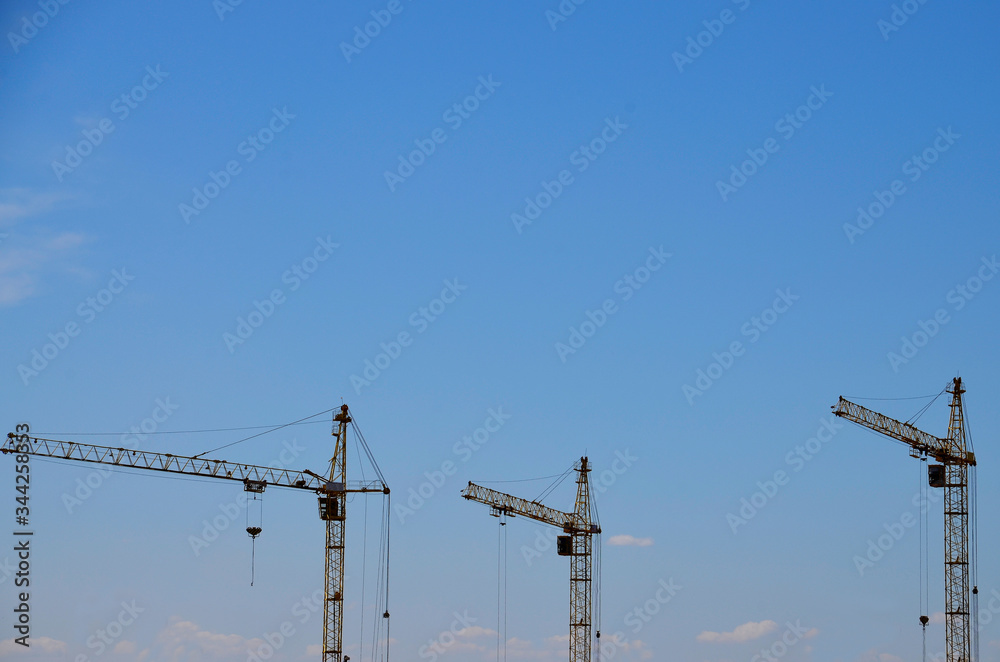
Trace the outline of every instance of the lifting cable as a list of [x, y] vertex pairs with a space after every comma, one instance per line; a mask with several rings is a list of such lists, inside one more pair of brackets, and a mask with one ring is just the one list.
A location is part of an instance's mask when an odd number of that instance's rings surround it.
[[[380, 527], [379, 554], [376, 576], [376, 583], [373, 614], [374, 619], [370, 649], [370, 656], [373, 661], [380, 660], [388, 662], [389, 652], [389, 612], [388, 608], [389, 588], [389, 539], [391, 515], [391, 496], [383, 492], [383, 497]], [[351, 427], [354, 431], [355, 443], [355, 451], [358, 457], [358, 466], [364, 484], [369, 483], [365, 470], [365, 456], [381, 483], [385, 485], [385, 480], [380, 468], [357, 423], [355, 413], [351, 411]], [[363, 660], [365, 606], [366, 602], [367, 554], [368, 500], [365, 498], [362, 572], [361, 633], [359, 658]]]
[[356, 438], [360, 443], [372, 467], [380, 480], [384, 486], [386, 482], [378, 464], [358, 426], [356, 417], [352, 410], [351, 415], [351, 424], [356, 436]]
[[904, 422], [911, 425], [913, 425], [947, 390], [947, 384], [942, 390], [912, 416]]
[[207, 454], [238, 444], [242, 443], [251, 439], [288, 427], [331, 412], [338, 408], [334, 407], [300, 419], [295, 421], [274, 427], [261, 432], [215, 448], [198, 454], [191, 457], [196, 459], [201, 456]]
[[[263, 494], [254, 493], [253, 500], [247, 503], [246, 518], [246, 530], [252, 541], [251, 566], [251, 581], [250, 585], [254, 586], [255, 570], [255, 541], [262, 531], [262, 510]], [[257, 504], [259, 515], [253, 525], [250, 521], [250, 513], [253, 508], [253, 504]]]
[[[143, 436], [173, 434], [191, 434], [212, 433], [234, 431], [239, 431], [285, 427], [292, 425], [308, 425], [312, 424], [327, 423], [325, 420], [309, 421], [305, 420], [285, 425], [265, 425], [221, 428], [189, 430], [176, 430], [164, 431], [154, 430], [150, 432], [142, 431]], [[42, 435], [65, 436], [121, 436], [123, 432], [119, 431], [117, 432], [38, 432], [33, 434]], [[317, 416], [328, 412], [323, 412]]]
[[364, 522], [363, 535], [362, 558], [361, 587], [360, 631], [359, 646], [359, 659], [363, 660], [364, 634], [365, 609], [366, 595], [365, 588], [367, 572], [367, 539], [368, 517], [368, 499], [364, 498]]
[[980, 662], [979, 647], [980, 643], [979, 636], [980, 625], [979, 620], [978, 573], [978, 526], [977, 521], [978, 507], [976, 470], [975, 466], [970, 466], [968, 470], [970, 476], [971, 506], [969, 515], [971, 528], [970, 563], [972, 590], [970, 625], [973, 635], [973, 645], [972, 658], [974, 662]]
[[571, 465], [566, 471], [559, 475], [558, 479], [548, 486], [533, 502], [539, 503], [550, 494], [574, 471], [576, 464]]
[[922, 627], [922, 661], [927, 662], [926, 644], [927, 634], [926, 630], [929, 618], [926, 614], [929, 609], [927, 588], [928, 582], [927, 570], [929, 565], [927, 541], [927, 516], [928, 510], [927, 495], [928, 485], [926, 477], [926, 458], [921, 457], [918, 466], [918, 490], [920, 509], [917, 516], [919, 524], [918, 535], [919, 569], [919, 585], [920, 621]]
[[501, 662], [501, 649], [503, 652], [502, 660], [506, 662], [507, 618], [507, 550], [506, 527], [506, 513], [502, 510], [498, 516], [498, 577], [497, 600], [497, 662]]
[[[372, 660], [381, 659], [388, 662], [389, 654], [390, 624], [388, 607], [389, 589], [389, 535], [391, 519], [391, 498], [389, 494], [383, 494], [383, 508], [380, 539], [380, 551], [378, 581], [379, 590], [376, 602], [375, 617], [378, 623], [373, 629], [372, 654]], [[383, 641], [385, 642], [384, 657], [379, 658], [381, 654]], [[378, 611], [382, 611], [380, 619]], [[380, 589], [384, 586], [384, 592]]]
[[891, 401], [913, 400], [929, 398], [933, 398], [940, 394], [929, 394], [929, 395], [905, 397], [883, 398], [870, 397], [852, 396], [841, 396], [846, 399], [850, 400]]
[[495, 480], [491, 481], [483, 480], [475, 480], [471, 482], [479, 484], [508, 483], [513, 483], [530, 482], [555, 478], [557, 478], [563, 475], [563, 473], [541, 477], [512, 480]]
[[[595, 659], [600, 662], [601, 656], [601, 628], [602, 564], [601, 533], [594, 535], [594, 551], [596, 571], [594, 579], [596, 584], [595, 589], [595, 595], [593, 608], [595, 613], [594, 616], [596, 636], [596, 652]], [[591, 503], [593, 518], [597, 525], [599, 530], [601, 530], [600, 519], [597, 504], [597, 497], [596, 493], [591, 493]]]
[[[976, 467], [972, 465], [967, 467], [967, 474], [969, 493], [969, 518], [970, 538], [969, 559], [970, 579], [972, 586], [970, 625], [972, 632], [972, 660], [978, 662], [980, 658], [979, 651], [980, 642], [979, 637], [978, 562], [978, 494], [976, 474]], [[962, 393], [961, 400], [964, 430], [968, 452], [974, 452], [972, 437], [971, 424], [966, 407], [966, 396]]]

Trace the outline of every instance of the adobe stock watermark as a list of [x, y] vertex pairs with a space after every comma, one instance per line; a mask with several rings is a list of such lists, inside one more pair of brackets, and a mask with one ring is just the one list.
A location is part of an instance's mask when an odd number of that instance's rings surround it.
[[[731, 165], [728, 180], [717, 180], [716, 187], [724, 203], [745, 185], [758, 172], [767, 164], [773, 154], [777, 153], [781, 146], [773, 136], [764, 140], [761, 147], [746, 149], [749, 158], [736, 165]], [[826, 89], [825, 84], [810, 87], [810, 93], [806, 100], [793, 111], [786, 114], [775, 122], [773, 130], [787, 142], [812, 118], [815, 112], [822, 108], [833, 94]]]
[[748, 497], [742, 497], [739, 502], [740, 506], [735, 513], [731, 511], [726, 514], [726, 519], [734, 536], [738, 533], [739, 527], [745, 526], [776, 497], [781, 488], [789, 484], [793, 474], [802, 471], [807, 465], [834, 437], [844, 426], [837, 416], [832, 414], [820, 419], [820, 424], [815, 434], [804, 442], [796, 446], [785, 455], [785, 464], [791, 468], [792, 475], [784, 470], [778, 470], [768, 479], [756, 483], [757, 490]]
[[414, 514], [443, 487], [449, 478], [457, 473], [459, 466], [468, 462], [479, 449], [486, 445], [512, 415], [503, 412], [502, 406], [488, 409], [488, 414], [482, 425], [453, 445], [452, 453], [458, 460], [445, 460], [437, 470], [427, 471], [422, 475], [427, 479], [415, 488], [409, 487], [405, 505], [397, 503], [393, 509], [401, 525], [405, 523], [406, 519]]
[[344, 41], [340, 42], [339, 47], [347, 63], [351, 63], [352, 59], [358, 55], [372, 43], [393, 20], [397, 16], [406, 8], [402, 0], [389, 0], [385, 8], [370, 11], [372, 20], [360, 25], [355, 26], [353, 32], [353, 38], [350, 43]]
[[[630, 448], [623, 451], [616, 451], [614, 460], [609, 468], [593, 475], [590, 482], [591, 494], [596, 496], [604, 494], [640, 459], [630, 453]], [[550, 526], [542, 526], [537, 530], [532, 546], [522, 545], [520, 551], [527, 565], [531, 566], [534, 559], [539, 558], [556, 544], [558, 536], [557, 530]]]
[[32, 350], [30, 360], [17, 366], [18, 373], [25, 386], [42, 372], [66, 350], [74, 338], [79, 337], [86, 325], [91, 323], [119, 297], [134, 277], [124, 268], [112, 270], [107, 286], [78, 304], [76, 311], [78, 317], [82, 319], [82, 324], [72, 320], [54, 333], [47, 333], [48, 342]]
[[463, 610], [463, 613], [453, 612], [454, 619], [447, 629], [443, 630], [437, 637], [428, 640], [428, 643], [420, 647], [417, 652], [420, 658], [435, 662], [443, 653], [457, 642], [457, 638], [463, 635], [467, 629], [471, 627], [477, 622], [476, 618], [469, 616], [467, 610]]
[[935, 488], [928, 488], [925, 499], [918, 491], [912, 498], [911, 502], [917, 510], [917, 514], [907, 511], [901, 514], [899, 518], [892, 522], [883, 524], [884, 533], [868, 540], [864, 555], [856, 554], [852, 560], [861, 578], [866, 570], [874, 567], [904, 536], [906, 532], [918, 524], [919, 518], [925, 514], [931, 506], [942, 501], [942, 497]]
[[271, 659], [297, 632], [296, 621], [300, 627], [305, 624], [317, 613], [323, 608], [324, 594], [322, 589], [318, 589], [310, 595], [304, 596], [293, 605], [291, 611], [295, 620], [289, 619], [284, 620], [275, 631], [267, 632], [257, 640], [264, 642], [251, 649], [247, 650], [247, 662], [264, 662]]
[[[228, 161], [219, 171], [209, 171], [208, 176], [209, 180], [201, 186], [192, 188], [191, 204], [181, 203], [177, 207], [185, 224], [190, 224], [191, 218], [199, 216], [232, 182], [243, 170], [243, 166], [236, 158]], [[236, 152], [244, 158], [244, 163], [248, 164], [252, 162], [273, 142], [277, 135], [285, 130], [296, 116], [290, 113], [285, 105], [281, 110], [272, 107], [271, 117], [264, 126], [254, 133], [249, 135], [236, 146]]]
[[[672, 577], [668, 579], [659, 579], [650, 598], [627, 613], [623, 619], [624, 624], [633, 635], [638, 635], [673, 599], [683, 587], [675, 583]], [[633, 645], [629, 640], [624, 631], [618, 630], [600, 642], [600, 660], [610, 662], [621, 652], [626, 652], [632, 649]]]
[[[154, 407], [149, 416], [132, 426], [119, 437], [118, 448], [132, 450], [136, 450], [142, 441], [152, 434], [177, 411], [179, 405], [172, 403], [170, 397], [157, 398], [154, 403]], [[113, 471], [102, 468], [92, 470], [84, 479], [76, 478], [76, 487], [72, 494], [68, 492], [63, 493], [61, 499], [68, 514], [72, 515], [75, 509], [83, 505], [108, 479], [114, 475]]]
[[[744, 355], [747, 348], [739, 341], [732, 341], [721, 354], [713, 353], [712, 360], [705, 369], [698, 368], [693, 386], [686, 383], [682, 386], [682, 392], [691, 406], [693, 406], [695, 397], [704, 395], [734, 364], [736, 359]], [[749, 343], [754, 344], [769, 330], [775, 325], [781, 316], [789, 310], [800, 297], [791, 293], [789, 288], [775, 290], [777, 296], [769, 307], [764, 309], [759, 316], [752, 316], [740, 329], [741, 335], [750, 338]]]
[[46, 27], [51, 19], [59, 13], [61, 6], [68, 4], [69, 0], [39, 0], [38, 5], [41, 10], [30, 15], [24, 15], [21, 20], [21, 24], [16, 31], [9, 31], [7, 36], [10, 44], [15, 54], [19, 53], [20, 49], [36, 36], [40, 30]]
[[579, 325], [570, 327], [567, 342], [555, 342], [555, 350], [562, 363], [566, 363], [568, 356], [576, 353], [595, 335], [598, 329], [603, 327], [611, 315], [616, 314], [619, 310], [619, 302], [627, 302], [650, 280], [653, 274], [660, 270], [673, 253], [666, 253], [662, 245], [658, 248], [650, 247], [644, 261], [630, 273], [626, 274], [614, 284], [613, 290], [620, 301], [607, 297], [595, 311], [586, 310], [584, 314], [585, 318]]
[[[415, 148], [406, 155], [398, 154], [398, 164], [395, 171], [385, 170], [384, 177], [389, 190], [394, 193], [399, 185], [403, 183], [417, 171], [437, 149], [437, 147], [447, 141], [449, 135], [444, 128], [438, 127], [429, 132], [429, 137], [418, 138], [413, 141]], [[478, 84], [470, 95], [448, 107], [442, 115], [442, 121], [453, 131], [457, 131], [479, 108], [481, 104], [492, 97], [496, 90], [502, 83], [494, 80], [492, 75], [478, 77]]]
[[[254, 300], [252, 310], [245, 316], [237, 316], [234, 332], [223, 332], [222, 339], [231, 355], [235, 353], [236, 348], [244, 344], [266, 320], [274, 315], [278, 307], [284, 304], [287, 300], [286, 290], [277, 286], [262, 301]], [[320, 265], [331, 257], [333, 253], [340, 245], [328, 237], [316, 237], [312, 252], [301, 260], [284, 271], [281, 276], [281, 282], [288, 286], [288, 292], [294, 292], [319, 269]]]
[[[65, 158], [61, 161], [57, 160], [52, 161], [51, 166], [57, 179], [61, 183], [65, 176], [73, 172], [103, 142], [105, 138], [117, 128], [113, 120], [107, 116], [96, 122], [96, 127], [81, 130], [82, 139], [74, 145], [67, 145]], [[115, 114], [119, 121], [124, 121], [147, 97], [149, 93], [157, 89], [164, 80], [169, 76], [168, 72], [161, 71], [159, 63], [155, 67], [147, 66], [145, 70], [146, 74], [138, 84], [115, 99], [110, 105], [111, 112]]]
[[559, 24], [565, 22], [570, 16], [574, 14], [578, 6], [584, 4], [587, 0], [561, 0], [554, 10], [550, 9], [544, 12], [544, 16], [553, 32], [556, 31]]
[[[857, 208], [858, 214], [855, 223], [843, 223], [843, 230], [849, 243], [854, 244], [857, 237], [866, 233], [908, 190], [902, 179], [894, 179], [885, 190], [873, 190], [874, 201]], [[902, 172], [911, 183], [916, 182], [939, 160], [941, 154], [949, 150], [962, 135], [953, 132], [950, 125], [947, 129], [937, 128], [937, 135], [929, 146], [925, 148], [918, 154], [914, 154], [901, 165]]]
[[[898, 373], [901, 366], [906, 364], [916, 356], [922, 348], [926, 346], [952, 319], [948, 308], [938, 308], [927, 320], [918, 320], [917, 329], [910, 334], [902, 336], [899, 352], [888, 352], [887, 359], [894, 373]], [[946, 302], [950, 304], [952, 313], [960, 311], [983, 290], [984, 284], [992, 280], [1000, 270], [996, 255], [989, 258], [983, 257], [976, 272], [962, 283], [949, 290], [945, 298]]]
[[102, 655], [107, 651], [113, 650], [116, 643], [124, 634], [127, 628], [135, 623], [138, 619], [140, 614], [145, 611], [145, 607], [139, 607], [134, 600], [121, 602], [121, 610], [116, 617], [87, 638], [86, 643], [87, 648], [93, 650], [92, 656], [85, 654], [79, 654], [74, 658], [74, 662], [87, 662]]
[[[539, 219], [543, 213], [547, 209], [576, 181], [570, 169], [563, 169], [550, 181], [542, 180], [540, 184], [542, 190], [534, 195], [525, 197], [525, 206], [520, 213], [512, 213], [510, 217], [517, 234], [522, 234], [524, 227]], [[588, 169], [608, 148], [610, 144], [616, 141], [629, 126], [617, 116], [612, 120], [609, 116], [605, 121], [597, 136], [586, 143], [582, 144], [569, 155], [570, 165], [575, 167], [576, 173], [581, 173]]]
[[[397, 334], [394, 340], [380, 343], [381, 352], [377, 353], [373, 359], [366, 359], [361, 374], [352, 373], [349, 379], [356, 395], [360, 395], [362, 388], [370, 385], [399, 358], [405, 348], [412, 345], [414, 338], [408, 331], [402, 331]], [[445, 312], [449, 305], [453, 304], [468, 286], [459, 283], [457, 278], [444, 280], [444, 286], [439, 296], [433, 299], [425, 306], [421, 306], [409, 316], [408, 323], [417, 330], [417, 334], [422, 334]]]
[[[706, 30], [699, 31], [694, 37], [689, 36], [683, 53], [676, 51], [672, 54], [672, 58], [680, 73], [684, 73], [684, 67], [691, 64], [703, 54], [723, 33], [727, 26], [735, 22], [738, 14], [728, 8], [721, 11], [718, 19], [714, 18], [701, 21]], [[733, 4], [736, 4], [741, 12], [749, 8], [752, 0], [732, 0]]]
[[876, 24], [882, 36], [884, 41], [888, 41], [890, 36], [893, 32], [897, 32], [908, 22], [910, 18], [916, 14], [928, 0], [904, 0], [899, 4], [892, 4], [888, 20], [884, 19], [879, 19]]
[[[203, 519], [201, 536], [189, 535], [188, 541], [196, 558], [236, 521], [242, 511], [247, 507], [248, 501], [247, 492], [241, 489], [237, 496], [232, 502], [221, 504], [217, 507], [221, 514], [215, 515], [211, 520]], [[268, 463], [267, 467], [279, 470], [288, 469], [306, 448], [298, 444], [296, 439], [282, 442], [282, 448], [276, 460]]]
[[10, 556], [6, 556], [0, 564], [0, 586], [10, 578], [16, 576], [18, 569], [12, 561]]
[[221, 23], [225, 20], [227, 14], [234, 12], [236, 8], [242, 4], [244, 0], [213, 0], [212, 5]]
[[799, 642], [812, 637], [819, 633], [818, 628], [804, 628], [799, 619], [794, 623], [786, 621], [786, 629], [779, 639], [775, 640], [769, 647], [761, 649], [758, 653], [751, 658], [750, 662], [773, 662], [785, 656]]

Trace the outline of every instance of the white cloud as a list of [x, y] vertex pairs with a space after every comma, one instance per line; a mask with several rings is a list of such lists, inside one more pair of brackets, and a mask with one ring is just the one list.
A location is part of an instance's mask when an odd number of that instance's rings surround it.
[[57, 261], [62, 271], [74, 272], [76, 268], [66, 263], [66, 257], [81, 246], [88, 239], [84, 234], [76, 232], [53, 232], [33, 223], [30, 231], [6, 230], [34, 217], [41, 216], [55, 209], [63, 202], [71, 198], [63, 192], [40, 192], [25, 188], [0, 188], [0, 306], [15, 304], [38, 293], [41, 272]]
[[17, 274], [12, 276], [8, 276], [0, 273], [0, 305], [8, 305], [16, 303], [25, 299], [33, 295], [36, 291], [36, 282], [34, 278], [26, 274]]
[[245, 662], [249, 650], [255, 650], [266, 642], [257, 638], [248, 639], [240, 635], [218, 633], [204, 630], [193, 622], [173, 617], [167, 626], [157, 635], [154, 645], [141, 653], [140, 658], [148, 655], [159, 662], [184, 662], [190, 660], [232, 660], [236, 662]]
[[696, 636], [698, 642], [721, 643], [740, 643], [753, 640], [761, 637], [777, 629], [778, 625], [774, 621], [768, 620], [758, 622], [748, 622], [737, 627], [731, 632], [721, 632], [705, 631]]
[[21, 219], [28, 218], [46, 213], [54, 209], [59, 203], [68, 198], [64, 193], [43, 193], [35, 192], [25, 188], [6, 188], [0, 190], [0, 227], [8, 226], [13, 224]]
[[6, 240], [0, 247], [0, 306], [15, 304], [37, 293], [40, 273], [52, 262], [64, 259], [66, 255], [81, 246], [87, 240], [83, 234], [72, 232], [63, 232], [52, 235], [25, 236]]
[[38, 293], [39, 274], [48, 264], [58, 259], [64, 258], [66, 254], [83, 244], [86, 239], [83, 235], [75, 232], [64, 232], [47, 237], [19, 237], [17, 247], [9, 247], [11, 241], [4, 242], [8, 247], [0, 247], [0, 306], [16, 304]]
[[116, 654], [129, 655], [135, 654], [137, 650], [137, 646], [135, 642], [126, 640], [122, 640], [115, 645], [112, 652]]
[[652, 538], [637, 538], [631, 535], [622, 534], [613, 536], [608, 540], [608, 544], [614, 546], [632, 546], [645, 547], [652, 546], [654, 543]]
[[28, 641], [30, 645], [28, 648], [16, 643], [13, 638], [0, 641], [0, 657], [15, 656], [19, 659], [28, 656], [32, 653], [39, 654], [66, 653], [67, 649], [67, 645], [65, 642], [42, 636], [31, 636]]

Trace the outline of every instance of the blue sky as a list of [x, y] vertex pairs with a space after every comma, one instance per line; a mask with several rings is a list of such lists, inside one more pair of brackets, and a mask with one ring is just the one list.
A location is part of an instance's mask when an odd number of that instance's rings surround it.
[[[412, 1], [296, 6], [220, 2], [61, 4], [4, 2], [0, 54], [0, 303], [5, 321], [0, 373], [6, 428], [27, 420], [35, 431], [106, 444], [156, 415], [155, 432], [280, 424], [348, 403], [400, 504], [449, 461], [456, 469], [412, 515], [392, 517], [392, 655], [427, 660], [427, 642], [461, 631], [440, 662], [496, 658], [497, 522], [458, 494], [468, 480], [513, 480], [558, 474], [585, 453], [604, 474], [598, 501], [604, 531], [602, 631], [628, 636], [614, 658], [736, 662], [797, 634], [782, 659], [805, 662], [894, 662], [920, 655], [919, 534], [910, 527], [874, 565], [859, 572], [855, 558], [915, 508], [923, 467], [897, 445], [854, 427], [838, 428], [808, 461], [788, 457], [822, 429], [839, 395], [897, 398], [935, 393], [962, 375], [979, 463], [982, 660], [1000, 661], [1000, 570], [995, 563], [996, 431], [998, 281], [996, 7], [990, 3], [693, 3], [545, 2], [522, 6]], [[318, 659], [321, 623], [304, 605], [321, 585], [323, 532], [311, 494], [268, 490], [253, 588], [243, 510], [196, 556], [189, 540], [242, 495], [238, 485], [113, 474], [75, 508], [64, 503], [93, 469], [39, 461], [32, 463], [32, 650], [0, 642], [0, 656], [16, 659], [239, 660], [286, 621], [296, 630], [273, 659]], [[568, 564], [545, 546], [546, 529], [519, 518], [508, 524], [508, 657], [565, 660]], [[218, 452], [216, 458], [323, 470], [331, 454], [328, 422], [286, 428]], [[347, 653], [359, 660], [364, 504], [351, 503]], [[144, 449], [189, 455], [238, 440], [245, 432], [151, 434], [136, 442]], [[943, 611], [941, 507], [929, 512], [930, 613]], [[726, 517], [782, 470], [787, 480], [735, 534]], [[144, 610], [101, 655], [86, 642], [122, 614], [122, 602]], [[454, 448], [493, 415], [504, 423], [471, 455]], [[919, 421], [929, 432], [944, 435], [948, 410], [942, 398]], [[923, 404], [909, 400], [866, 403], [905, 420]], [[635, 633], [628, 615], [649, 605], [657, 610]], [[943, 625], [931, 622], [928, 649], [943, 650]], [[542, 492], [543, 481], [507, 486], [527, 498]], [[573, 489], [563, 486], [547, 500], [569, 510]], [[368, 503], [369, 556], [381, 503]], [[13, 577], [0, 571], [4, 605], [15, 600]], [[661, 584], [680, 587], [662, 604]]]

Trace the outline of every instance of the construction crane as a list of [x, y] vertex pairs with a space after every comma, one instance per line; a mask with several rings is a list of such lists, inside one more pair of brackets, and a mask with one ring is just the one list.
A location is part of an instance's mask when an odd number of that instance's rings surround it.
[[[334, 420], [335, 447], [328, 476], [323, 476], [308, 470], [298, 471], [194, 457], [108, 447], [38, 438], [9, 433], [7, 441], [0, 450], [4, 454], [25, 454], [51, 458], [222, 479], [242, 482], [246, 492], [261, 493], [269, 486], [310, 491], [318, 495], [319, 516], [326, 524], [325, 585], [322, 662], [346, 662], [347, 657], [342, 658], [344, 575], [345, 506], [347, 494], [355, 493], [390, 493], [383, 477], [369, 451], [369, 457], [379, 477], [374, 480], [348, 482], [346, 476], [347, 430], [352, 421], [347, 405], [342, 405]], [[248, 527], [248, 533], [253, 537], [260, 533], [260, 527]], [[389, 619], [387, 603], [383, 618]], [[386, 645], [388, 645], [388, 626], [386, 626]]]
[[[931, 457], [941, 464], [928, 466], [928, 478], [930, 487], [943, 487], [945, 491], [944, 517], [945, 527], [945, 588], [946, 662], [972, 662], [972, 622], [970, 618], [969, 543], [970, 520], [969, 513], [969, 478], [976, 465], [976, 458], [966, 440], [966, 430], [962, 396], [965, 392], [961, 378], [954, 378], [948, 393], [952, 395], [951, 410], [947, 438], [940, 438], [849, 401], [841, 396], [833, 414], [910, 445], [912, 457], [921, 458]], [[921, 623], [926, 626], [928, 619], [926, 615], [921, 615]], [[973, 596], [979, 591], [975, 585], [972, 589]]]
[[573, 467], [578, 472], [575, 507], [573, 512], [567, 513], [546, 506], [536, 501], [530, 501], [471, 483], [461, 493], [464, 498], [489, 505], [494, 516], [523, 516], [543, 523], [561, 528], [566, 535], [557, 537], [557, 554], [571, 557], [570, 584], [570, 623], [569, 662], [591, 662], [591, 622], [593, 611], [592, 536], [602, 532], [592, 512], [588, 476], [591, 469], [587, 457], [582, 457], [579, 463]]

